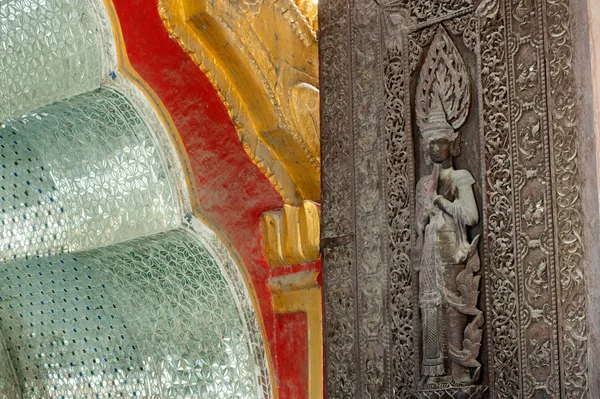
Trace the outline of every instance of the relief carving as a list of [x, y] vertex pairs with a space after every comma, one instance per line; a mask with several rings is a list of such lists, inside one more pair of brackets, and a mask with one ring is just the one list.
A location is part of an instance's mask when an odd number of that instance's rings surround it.
[[420, 388], [432, 388], [470, 385], [478, 378], [481, 365], [477, 360], [482, 340], [483, 313], [477, 306], [481, 276], [476, 274], [480, 268], [480, 261], [477, 247], [479, 235], [470, 242], [467, 235], [467, 226], [478, 224], [479, 216], [472, 186], [475, 182], [470, 172], [453, 168], [453, 158], [460, 154], [460, 129], [468, 117], [470, 101], [470, 81], [466, 66], [444, 28], [440, 26], [437, 30], [421, 71], [416, 94], [416, 118], [428, 164], [433, 164], [432, 172], [419, 180], [416, 189], [416, 242], [413, 253], [414, 268], [419, 272], [419, 301], [422, 337], [421, 345], [422, 353]]
[[550, 341], [547, 340], [543, 341], [539, 341], [535, 339], [531, 339], [530, 344], [532, 348], [531, 352], [528, 356], [532, 369], [536, 369], [546, 367], [550, 364], [551, 352], [551, 348]]
[[[326, 66], [322, 69], [323, 113], [324, 158], [332, 165], [324, 166], [324, 215], [331, 225], [322, 232], [328, 236], [343, 222], [351, 226], [335, 240], [343, 241], [344, 255], [325, 256], [324, 270], [335, 278], [325, 280], [327, 337], [332, 334], [326, 380], [330, 397], [480, 398], [484, 391], [489, 398], [589, 397], [583, 234], [578, 145], [579, 129], [573, 63], [570, 0], [319, 0], [325, 10], [319, 23], [327, 47], [320, 47]], [[385, 211], [387, 224], [377, 219]], [[463, 154], [457, 158], [462, 135]]]
[[408, 1], [411, 12], [419, 21], [428, 20], [451, 13], [463, 10], [471, 6], [474, 0], [445, 0], [441, 1], [437, 0], [410, 0]]
[[241, 12], [249, 14], [256, 17], [260, 12], [260, 8], [262, 4], [263, 0], [229, 0], [234, 4], [239, 7]]

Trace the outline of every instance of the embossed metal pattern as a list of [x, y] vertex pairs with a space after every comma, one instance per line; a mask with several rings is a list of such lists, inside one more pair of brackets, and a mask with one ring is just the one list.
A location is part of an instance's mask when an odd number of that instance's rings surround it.
[[248, 345], [248, 336], [228, 284], [216, 260], [207, 249], [188, 232], [176, 230], [157, 235], [86, 252], [5, 261], [0, 267], [0, 326], [13, 361], [24, 398], [98, 398], [121, 397], [170, 398], [194, 397], [203, 398], [260, 398], [252, 353]]
[[112, 89], [102, 88], [39, 109], [22, 117], [5, 121], [0, 128], [1, 179], [0, 186], [2, 193], [0, 199], [2, 220], [0, 240], [1, 258], [57, 252], [83, 250], [155, 233], [178, 226], [179, 218], [175, 194], [158, 150], [143, 120], [125, 97]]
[[96, 24], [89, 12], [84, 1], [46, 0], [3, 0], [0, 5], [0, 120], [32, 110], [42, 105], [93, 89], [100, 85], [102, 65], [100, 48], [94, 28]]

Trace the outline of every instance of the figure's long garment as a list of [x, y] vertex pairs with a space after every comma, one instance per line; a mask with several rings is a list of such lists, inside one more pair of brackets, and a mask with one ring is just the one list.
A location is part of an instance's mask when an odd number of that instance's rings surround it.
[[[423, 238], [419, 269], [419, 304], [421, 311], [423, 348], [422, 375], [435, 376], [445, 375], [444, 360], [448, 358], [446, 340], [447, 336], [446, 307], [446, 299], [444, 295], [444, 271], [446, 267], [463, 263], [468, 253], [469, 244], [466, 235], [466, 226], [477, 223], [478, 215], [472, 188], [474, 181], [470, 173], [464, 170], [452, 171], [439, 193], [451, 202], [448, 213], [438, 209], [423, 228]], [[437, 177], [435, 173], [421, 179], [417, 186], [417, 218], [421, 218], [423, 210], [433, 206], [432, 201], [437, 192], [430, 189], [431, 179]]]
[[444, 359], [442, 340], [443, 333], [442, 326], [445, 325], [442, 308], [442, 277], [440, 271], [437, 267], [435, 248], [434, 244], [435, 222], [431, 222], [426, 226], [423, 244], [419, 284], [420, 292], [420, 296], [419, 300], [422, 314], [423, 344], [423, 375], [436, 376], [444, 374], [444, 367], [443, 363]]

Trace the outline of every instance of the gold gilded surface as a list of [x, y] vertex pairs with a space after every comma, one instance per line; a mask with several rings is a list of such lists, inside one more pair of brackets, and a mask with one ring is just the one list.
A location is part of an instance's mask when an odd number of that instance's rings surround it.
[[322, 323], [321, 288], [317, 281], [318, 272], [312, 271], [304, 272], [273, 278], [269, 282], [269, 288], [273, 298], [273, 306], [276, 313], [288, 313], [305, 312], [307, 318], [308, 340], [308, 399], [323, 399], [323, 346]]
[[272, 267], [286, 266], [311, 262], [320, 259], [320, 210], [316, 203], [309, 201], [304, 201], [303, 206], [299, 207], [285, 204], [284, 208], [262, 214], [263, 243], [267, 260]]
[[271, 2], [260, 0], [159, 0], [159, 10], [169, 32], [207, 75], [216, 88], [227, 107], [246, 151], [280, 193], [288, 204], [301, 205], [303, 200], [320, 201], [319, 101], [318, 80], [318, 52], [316, 34], [316, 3], [312, 0], [282, 0]]

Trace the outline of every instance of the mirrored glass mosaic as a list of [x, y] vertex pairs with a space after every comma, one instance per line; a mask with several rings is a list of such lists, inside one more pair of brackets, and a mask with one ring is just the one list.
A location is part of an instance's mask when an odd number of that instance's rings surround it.
[[158, 149], [145, 123], [126, 98], [112, 89], [102, 88], [39, 109], [22, 117], [5, 121], [0, 128], [0, 257], [4, 259], [17, 256], [83, 250], [160, 232], [178, 226], [180, 222], [176, 198]]
[[196, 218], [192, 218], [189, 222], [187, 220], [183, 222], [183, 226], [194, 234], [194, 235], [219, 263], [237, 302], [249, 342], [250, 351], [255, 363], [259, 385], [259, 398], [269, 399], [273, 397], [271, 381], [268, 364], [267, 355], [260, 326], [258, 322], [257, 315], [242, 275], [240, 271], [240, 266], [233, 258], [228, 248], [214, 232], [200, 220]]
[[0, 266], [0, 327], [24, 398], [102, 398], [131, 397], [154, 398], [259, 398], [258, 373], [248, 347], [249, 340], [231, 290], [217, 263], [207, 250], [191, 233], [180, 229], [78, 254], [63, 254], [5, 261]]
[[15, 370], [7, 350], [2, 332], [0, 330], [0, 399], [21, 399], [20, 388], [16, 377]]
[[102, 73], [102, 64], [101, 52], [96, 33], [96, 24], [93, 17], [87, 9], [84, 0], [0, 0], [0, 121], [8, 117], [30, 111], [42, 105], [99, 87]]

